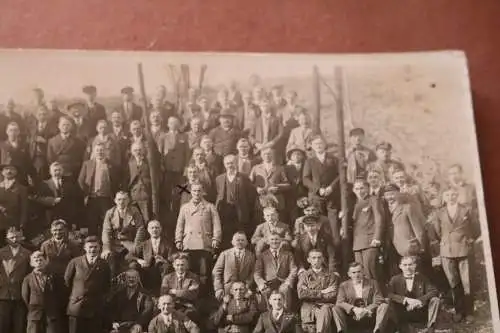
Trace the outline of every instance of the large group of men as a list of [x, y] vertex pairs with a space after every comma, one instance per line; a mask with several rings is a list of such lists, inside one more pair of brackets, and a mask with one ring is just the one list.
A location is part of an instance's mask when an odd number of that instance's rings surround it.
[[[135, 101], [132, 87], [121, 89], [122, 103], [107, 109], [96, 101], [97, 89], [93, 85], [82, 88], [85, 99], [72, 101], [62, 112], [55, 101], [46, 101], [42, 89], [33, 90], [36, 101], [29, 112], [20, 113], [11, 99], [0, 116], [0, 230], [2, 240], [0, 274], [0, 332], [31, 333], [147, 332], [152, 333], [211, 332], [241, 333], [344, 332], [407, 332], [411, 322], [419, 322], [433, 333], [445, 300], [452, 306], [454, 322], [473, 321], [473, 244], [479, 236], [475, 187], [466, 181], [460, 164], [450, 165], [442, 179], [435, 173], [418, 172], [391, 156], [391, 143], [378, 142], [373, 150], [365, 146], [363, 128], [350, 129], [345, 161], [341, 161], [312, 126], [309, 112], [297, 103], [297, 93], [276, 86], [267, 91], [259, 86], [243, 93], [233, 86], [219, 90], [215, 102], [195, 89], [190, 89], [186, 100], [174, 104], [168, 101], [165, 86], [158, 87], [153, 98], [141, 107]], [[342, 208], [339, 173], [344, 167], [349, 192]], [[159, 177], [152, 174], [153, 153], [159, 157]], [[153, 207], [156, 194], [159, 208]]]

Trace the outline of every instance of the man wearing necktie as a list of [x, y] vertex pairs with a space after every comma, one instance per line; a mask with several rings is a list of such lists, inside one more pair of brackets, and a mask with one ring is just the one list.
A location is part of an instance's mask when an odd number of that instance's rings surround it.
[[148, 333], [177, 333], [181, 332], [194, 333], [200, 333], [199, 327], [190, 319], [187, 316], [176, 310], [176, 297], [168, 294], [169, 295], [162, 295], [158, 300], [158, 308], [160, 312], [150, 323], [148, 327]]
[[302, 329], [298, 317], [294, 314], [286, 310], [285, 305], [285, 296], [280, 292], [275, 290], [270, 293], [267, 300], [269, 304], [269, 310], [261, 314], [254, 329], [253, 333], [267, 333], [271, 332], [290, 333], [302, 333]]
[[264, 250], [268, 247], [268, 239], [271, 234], [277, 234], [282, 240], [282, 246], [289, 248], [289, 246], [292, 241], [292, 236], [289, 225], [279, 221], [279, 214], [277, 208], [270, 206], [263, 208], [264, 222], [258, 225], [251, 239], [251, 243], [255, 246], [256, 255], [258, 255]]
[[253, 287], [253, 275], [255, 264], [255, 254], [247, 248], [248, 241], [244, 232], [236, 232], [232, 238], [232, 243], [233, 247], [224, 251], [219, 255], [212, 271], [213, 283], [216, 298], [220, 301], [224, 295], [228, 295], [232, 284], [237, 281], [243, 281], [248, 291]]
[[272, 290], [278, 289], [284, 296], [287, 309], [291, 307], [292, 288], [293, 288], [297, 274], [297, 267], [292, 252], [281, 246], [282, 240], [279, 234], [272, 233], [267, 238], [269, 248], [261, 253], [257, 258], [255, 268], [254, 279], [262, 298], [261, 304], [261, 308], [266, 308], [267, 299]]
[[26, 333], [61, 333], [65, 332], [64, 319], [61, 315], [60, 309], [66, 300], [64, 290], [60, 289], [61, 286], [54, 283], [54, 275], [50, 271], [46, 269], [46, 259], [41, 251], [35, 251], [31, 256], [30, 263], [34, 270], [24, 278], [22, 289], [22, 297], [28, 309]]
[[70, 291], [70, 295], [66, 313], [69, 317], [69, 333], [78, 333], [99, 332], [103, 327], [103, 321], [105, 298], [110, 287], [111, 281], [111, 273], [108, 264], [99, 256], [100, 252], [100, 245], [97, 236], [90, 236], [85, 239], [84, 244], [85, 254], [70, 261], [66, 269], [64, 277], [66, 285]]
[[426, 322], [427, 329], [427, 333], [433, 333], [438, 316], [440, 305], [440, 300], [438, 296], [438, 290], [431, 284], [427, 278], [417, 271], [417, 257], [407, 256], [401, 259], [399, 267], [403, 273], [394, 276], [390, 281], [388, 287], [388, 297], [391, 302], [390, 304], [393, 310], [394, 319], [397, 324], [399, 332], [405, 333], [409, 331], [409, 323], [420, 322]]

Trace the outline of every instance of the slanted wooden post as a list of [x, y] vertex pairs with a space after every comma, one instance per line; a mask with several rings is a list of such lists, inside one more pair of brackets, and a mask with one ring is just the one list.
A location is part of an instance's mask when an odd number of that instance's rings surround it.
[[313, 107], [313, 111], [311, 115], [312, 117], [312, 123], [314, 132], [318, 134], [321, 133], [320, 123], [321, 111], [321, 101], [320, 84], [320, 80], [318, 68], [316, 65], [313, 68], [313, 100], [314, 102]]

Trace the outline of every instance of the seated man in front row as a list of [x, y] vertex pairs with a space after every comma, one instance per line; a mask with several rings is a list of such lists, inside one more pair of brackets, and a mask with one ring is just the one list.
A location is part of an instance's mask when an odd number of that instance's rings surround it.
[[336, 305], [333, 310], [333, 317], [337, 328], [337, 332], [350, 332], [359, 328], [373, 328], [373, 333], [380, 333], [391, 332], [388, 328], [389, 320], [389, 305], [384, 303], [384, 299], [375, 281], [367, 279], [363, 276], [363, 269], [360, 263], [350, 263], [348, 270], [348, 275], [350, 279], [342, 283], [339, 288]]
[[173, 265], [175, 271], [164, 276], [161, 286], [161, 295], [169, 294], [175, 296], [176, 300], [175, 308], [191, 318], [191, 319], [196, 318], [197, 314], [196, 307], [196, 301], [199, 295], [200, 281], [199, 277], [195, 274], [189, 271], [188, 270], [188, 255], [185, 253], [178, 253], [174, 256]]
[[253, 333], [268, 333], [272, 332], [289, 333], [302, 333], [302, 329], [299, 321], [296, 315], [286, 310], [284, 302], [284, 296], [278, 291], [275, 290], [270, 293], [268, 300], [269, 306], [270, 304], [269, 310], [261, 314], [255, 327]]
[[268, 238], [269, 249], [265, 250], [256, 260], [254, 279], [261, 294], [263, 299], [261, 305], [266, 304], [271, 290], [279, 290], [284, 296], [285, 308], [290, 309], [291, 305], [292, 289], [297, 275], [297, 268], [293, 254], [288, 250], [282, 246], [282, 240], [279, 235], [272, 233]]
[[149, 239], [143, 242], [133, 249], [133, 251], [128, 254], [126, 258], [129, 261], [137, 261], [144, 273], [145, 285], [144, 285], [146, 289], [151, 291], [154, 295], [158, 296], [160, 291], [159, 288], [163, 278], [168, 272], [171, 266], [170, 262], [173, 251], [172, 247], [168, 243], [167, 239], [162, 234], [162, 228], [161, 223], [157, 220], [152, 220], [147, 223], [147, 231], [149, 235]]
[[417, 257], [411, 256], [406, 256], [401, 259], [399, 266], [403, 273], [392, 277], [388, 286], [388, 298], [390, 299], [396, 322], [400, 333], [409, 332], [408, 323], [411, 322], [427, 321], [427, 333], [433, 333], [440, 306], [440, 300], [438, 296], [438, 290], [422, 275], [416, 271], [417, 265]]
[[200, 330], [196, 324], [185, 315], [175, 310], [176, 304], [176, 298], [172, 295], [163, 295], [158, 300], [158, 309], [160, 310], [160, 314], [153, 318], [149, 324], [148, 329], [148, 333], [176, 333], [180, 332], [195, 333], [200, 333]]
[[119, 290], [111, 299], [108, 304], [109, 310], [109, 318], [112, 328], [111, 333], [141, 333], [146, 329], [148, 324], [152, 317], [153, 311], [153, 301], [150, 296], [145, 293], [141, 288], [140, 278], [139, 273], [136, 269], [132, 267], [125, 272], [125, 284], [124, 288]]
[[252, 251], [247, 249], [248, 241], [244, 232], [237, 232], [233, 235], [232, 242], [233, 248], [227, 249], [220, 254], [215, 264], [212, 272], [215, 295], [220, 302], [225, 295], [229, 295], [232, 284], [237, 281], [242, 281], [246, 285], [246, 290], [250, 291], [251, 286], [253, 285], [253, 277], [256, 258]]
[[247, 333], [251, 332], [251, 328], [256, 318], [257, 313], [257, 305], [253, 298], [246, 298], [247, 290], [246, 286], [244, 282], [233, 282], [231, 288], [231, 294], [225, 295], [222, 303], [216, 312], [211, 315], [210, 320], [211, 324], [216, 327], [220, 333]]
[[340, 279], [338, 274], [327, 270], [324, 265], [324, 256], [321, 250], [313, 249], [309, 251], [307, 260], [310, 265], [308, 270], [299, 275], [299, 281], [297, 286], [298, 298], [302, 301], [301, 312], [300, 310], [302, 324], [305, 325], [315, 323], [315, 333], [328, 333], [332, 331], [332, 324], [333, 322], [331, 310], [335, 304]]

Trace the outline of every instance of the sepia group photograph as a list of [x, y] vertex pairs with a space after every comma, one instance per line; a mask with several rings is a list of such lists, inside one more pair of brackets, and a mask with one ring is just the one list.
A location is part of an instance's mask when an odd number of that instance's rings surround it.
[[487, 333], [500, 331], [498, 305], [466, 56], [460, 51], [364, 54], [272, 54], [25, 50], [0, 50], [0, 133], [0, 333], [399, 333]]

